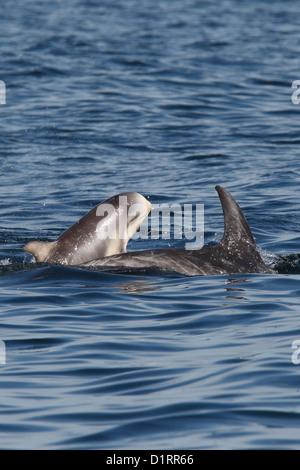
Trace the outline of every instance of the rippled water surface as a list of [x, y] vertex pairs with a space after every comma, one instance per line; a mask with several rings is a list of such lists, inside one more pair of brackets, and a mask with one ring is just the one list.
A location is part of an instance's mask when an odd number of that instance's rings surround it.
[[[300, 448], [300, 366], [293, 342], [300, 339], [300, 260], [299, 146], [300, 106], [292, 104], [292, 81], [299, 79], [300, 20], [296, 1], [259, 2], [178, 0], [54, 1], [17, 0], [13, 9], [8, 1], [1, 5], [0, 25], [1, 77], [6, 86], [6, 104], [0, 105], [0, 214], [0, 360], [0, 448], [147, 449]], [[214, 186], [219, 183], [231, 192], [245, 212], [265, 261], [279, 271], [269, 275], [250, 275], [191, 277], [157, 272], [103, 273], [68, 267], [35, 264], [21, 249], [31, 239], [53, 240], [100, 201], [123, 191], [139, 191], [153, 203], [202, 203], [205, 207], [205, 243], [219, 241], [223, 232], [222, 210]], [[180, 245], [181, 241], [131, 240], [128, 250]]]

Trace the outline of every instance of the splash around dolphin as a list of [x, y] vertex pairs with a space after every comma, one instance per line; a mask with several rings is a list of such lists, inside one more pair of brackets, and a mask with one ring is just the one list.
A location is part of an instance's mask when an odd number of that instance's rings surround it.
[[[138, 228], [149, 213], [151, 206], [147, 200], [137, 193], [124, 193], [133, 195], [126, 209], [129, 214], [131, 205], [138, 201], [140, 205], [139, 215], [127, 220], [127, 235], [125, 239], [103, 240], [97, 231], [98, 223], [97, 211], [101, 208], [101, 204], [93, 209], [69, 229], [55, 242], [30, 242], [23, 248], [34, 255], [37, 261], [71, 265], [76, 265], [82, 268], [105, 271], [122, 271], [130, 269], [150, 269], [175, 272], [186, 275], [212, 275], [250, 273], [272, 273], [273, 271], [267, 267], [261, 257], [246, 219], [241, 209], [228, 191], [220, 186], [215, 186], [221, 202], [224, 216], [224, 234], [220, 243], [213, 246], [205, 246], [201, 249], [191, 250], [180, 248], [145, 250], [125, 253], [128, 240]], [[113, 202], [117, 216], [120, 217], [119, 209], [116, 201], [118, 196], [115, 196], [104, 203]], [[105, 223], [105, 218], [100, 220]]]

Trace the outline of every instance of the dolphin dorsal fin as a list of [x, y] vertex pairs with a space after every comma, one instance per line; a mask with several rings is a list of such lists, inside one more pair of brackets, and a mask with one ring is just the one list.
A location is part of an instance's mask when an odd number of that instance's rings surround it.
[[229, 246], [236, 244], [240, 242], [249, 243], [255, 246], [255, 241], [247, 221], [242, 211], [234, 199], [229, 192], [220, 186], [216, 186], [216, 190], [218, 193], [222, 206], [224, 217], [224, 233], [223, 238], [221, 242], [222, 245]]

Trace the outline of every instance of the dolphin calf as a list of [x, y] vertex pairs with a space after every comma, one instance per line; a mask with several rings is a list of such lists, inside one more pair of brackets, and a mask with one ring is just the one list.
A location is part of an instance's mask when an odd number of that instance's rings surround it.
[[249, 273], [273, 273], [265, 264], [261, 257], [246, 219], [242, 211], [234, 199], [226, 189], [216, 185], [217, 191], [222, 205], [224, 217], [224, 234], [220, 244], [213, 246], [205, 246], [198, 250], [186, 250], [182, 248], [147, 250], [118, 254], [104, 258], [96, 259], [80, 265], [82, 267], [93, 269], [115, 270], [119, 268], [151, 268], [156, 270], [173, 271], [187, 275], [211, 275]]
[[144, 198], [141, 194], [134, 192], [127, 192], [112, 197], [95, 207], [67, 230], [54, 242], [32, 241], [28, 243], [24, 246], [23, 250], [32, 254], [38, 262], [46, 262], [67, 265], [77, 265], [88, 262], [92, 260], [109, 256], [126, 251], [128, 241], [138, 229], [151, 210], [151, 203]]

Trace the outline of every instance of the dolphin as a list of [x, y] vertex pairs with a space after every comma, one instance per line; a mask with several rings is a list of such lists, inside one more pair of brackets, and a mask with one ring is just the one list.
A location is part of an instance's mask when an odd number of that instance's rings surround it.
[[46, 262], [65, 265], [77, 265], [118, 253], [125, 253], [128, 241], [138, 229], [151, 210], [151, 203], [144, 198], [141, 194], [134, 192], [128, 192], [113, 196], [91, 210], [72, 226], [67, 230], [55, 241], [51, 242], [47, 242], [35, 240], [28, 243], [24, 246], [23, 250], [32, 254], [35, 258], [37, 262]]
[[192, 250], [186, 250], [182, 248], [146, 250], [118, 254], [81, 263], [80, 267], [92, 269], [118, 271], [130, 268], [141, 269], [152, 269], [162, 271], [171, 271], [186, 275], [215, 275], [249, 273], [272, 273], [273, 271], [267, 267], [261, 257], [247, 221], [241, 209], [228, 191], [220, 186], [216, 186], [216, 190], [219, 196], [222, 206], [224, 217], [224, 234], [220, 243], [213, 246], [205, 246], [200, 249]]

